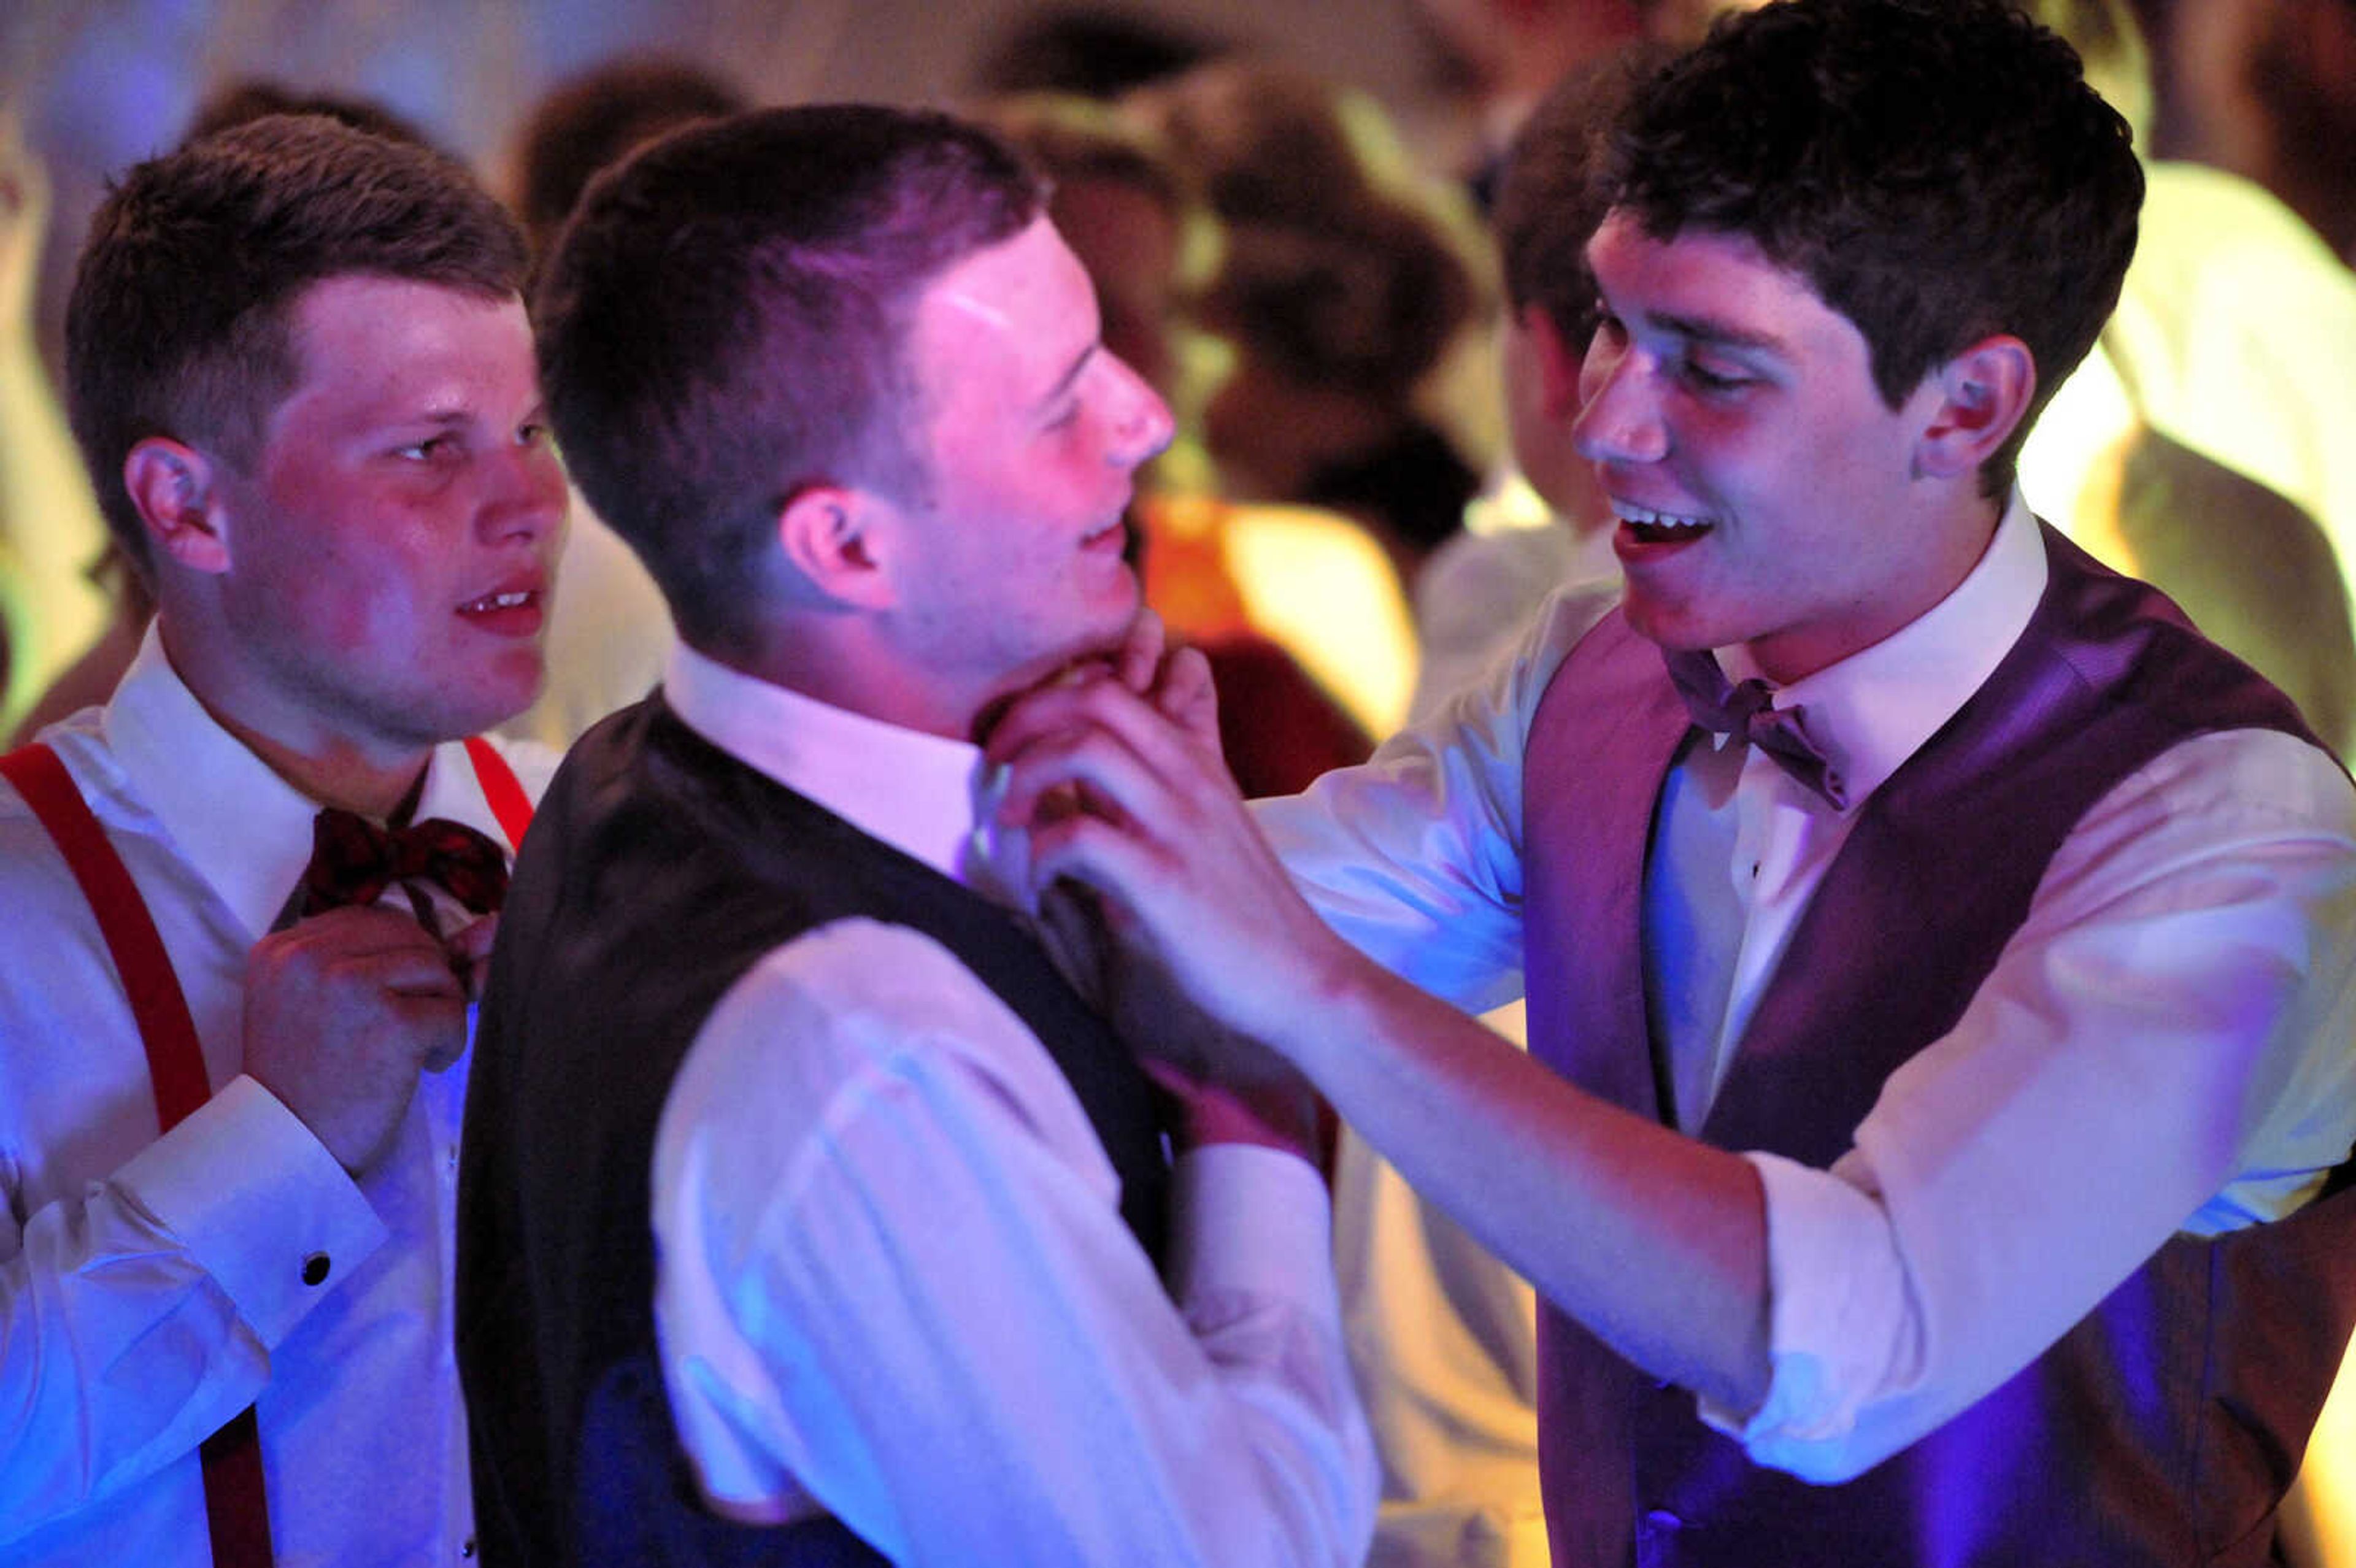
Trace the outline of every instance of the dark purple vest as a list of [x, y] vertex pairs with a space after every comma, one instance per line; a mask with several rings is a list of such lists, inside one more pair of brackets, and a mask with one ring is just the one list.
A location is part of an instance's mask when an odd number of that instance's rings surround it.
[[[2100, 1565], [2267, 1563], [2276, 1504], [2294, 1476], [2356, 1312], [2356, 1197], [2331, 1197], [2282, 1221], [2210, 1241], [2175, 1238], [2035, 1363], [1928, 1437], [1847, 1485], [1819, 1488], [1756, 1466], [1695, 1416], [1692, 1395], [1645, 1378], [1558, 1311], [1541, 1310], [1541, 1463], [1555, 1563], [1583, 1565]], [[2254, 726], [2308, 734], [2290, 702], [2193, 631], [2164, 596], [2103, 568], [2047, 529], [2051, 582], [2023, 636], [1962, 710], [1860, 806], [1852, 833], [1800, 920], [1701, 1132], [1707, 1143], [1830, 1166], [1896, 1067], [1951, 1029], [2019, 925], [2053, 852], [2086, 808], [2168, 746], [2201, 732]], [[1539, 704], [1526, 760], [1526, 955], [1532, 1050], [1575, 1083], [1640, 1114], [1659, 1117], [1640, 952], [1641, 894], [1656, 799], [1689, 724], [1657, 652], [1613, 611], [1574, 649]]]

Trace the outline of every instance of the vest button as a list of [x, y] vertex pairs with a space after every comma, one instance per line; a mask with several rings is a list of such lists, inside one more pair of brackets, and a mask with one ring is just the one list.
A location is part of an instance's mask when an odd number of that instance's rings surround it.
[[327, 1253], [316, 1252], [307, 1255], [303, 1262], [301, 1275], [302, 1280], [306, 1285], [316, 1286], [325, 1283], [331, 1271], [330, 1260]]

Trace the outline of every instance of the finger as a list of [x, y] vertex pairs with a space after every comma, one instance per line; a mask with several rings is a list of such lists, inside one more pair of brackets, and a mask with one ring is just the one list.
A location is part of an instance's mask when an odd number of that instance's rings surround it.
[[467, 1042], [466, 1008], [464, 997], [454, 990], [445, 996], [427, 997], [404, 994], [394, 1002], [395, 1009], [412, 1060], [423, 1071], [437, 1073], [446, 1071], [464, 1056]]
[[473, 962], [487, 959], [493, 948], [498, 930], [498, 917], [495, 913], [482, 916], [451, 933], [447, 940], [452, 956]]
[[1200, 741], [1206, 739], [1215, 750], [1218, 743], [1215, 689], [1209, 661], [1201, 650], [1190, 646], [1175, 649], [1163, 662], [1148, 698], [1156, 710]]
[[1151, 934], [1141, 913], [1142, 904], [1130, 891], [1144, 892], [1167, 876], [1168, 859], [1160, 848], [1143, 839], [1133, 827], [1120, 827], [1093, 816], [1069, 818], [1035, 831], [1032, 842], [1031, 870], [1035, 896], [1063, 880], [1075, 883], [1097, 895], [1108, 932], [1127, 944]]
[[[1090, 816], [1158, 833], [1173, 831], [1183, 813], [1178, 800], [1158, 776], [1140, 761], [1122, 738], [1097, 727], [1066, 730], [1037, 740], [1010, 761], [997, 814], [1000, 824], [1027, 828], [1035, 836], [1055, 824]], [[1076, 812], [1063, 808], [1076, 799], [1087, 808]]]
[[1117, 656], [1116, 672], [1122, 685], [1130, 691], [1142, 694], [1151, 689], [1162, 664], [1167, 641], [1166, 630], [1159, 614], [1149, 606], [1141, 606], [1132, 622]]
[[453, 933], [446, 942], [451, 966], [460, 978], [469, 1001], [480, 1001], [487, 978], [498, 927], [498, 916], [487, 915]]
[[1116, 737], [1144, 766], [1171, 787], [1233, 787], [1226, 782], [1224, 766], [1148, 701], [1113, 681], [1101, 681], [1033, 694], [1007, 713], [991, 737], [985, 754], [992, 763], [1011, 763], [1017, 755], [1055, 736], [1098, 730]]
[[453, 966], [449, 953], [439, 939], [424, 933], [410, 920], [408, 929], [415, 938], [364, 948], [348, 948], [316, 955], [316, 971], [327, 982], [410, 998], [464, 999], [464, 987]]
[[1033, 690], [1019, 698], [999, 717], [983, 743], [985, 762], [995, 765], [1010, 759], [1016, 752], [1044, 737], [1083, 722], [1082, 688], [1077, 683], [1058, 682]]

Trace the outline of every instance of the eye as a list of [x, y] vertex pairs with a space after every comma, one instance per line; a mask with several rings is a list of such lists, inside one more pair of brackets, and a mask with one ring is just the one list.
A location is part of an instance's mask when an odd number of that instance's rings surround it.
[[1682, 374], [1687, 382], [1699, 391], [1709, 394], [1721, 394], [1735, 391], [1750, 384], [1753, 378], [1739, 373], [1731, 374], [1721, 372], [1693, 359], [1687, 359], [1682, 368]]
[[396, 448], [391, 455], [412, 462], [437, 463], [450, 460], [457, 455], [460, 449], [456, 438], [445, 432]]

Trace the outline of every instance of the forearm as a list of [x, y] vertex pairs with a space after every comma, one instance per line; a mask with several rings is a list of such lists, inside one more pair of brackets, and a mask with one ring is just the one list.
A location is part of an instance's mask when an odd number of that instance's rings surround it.
[[1768, 1380], [1764, 1203], [1751, 1166], [1587, 1095], [1464, 1015], [1352, 955], [1326, 963], [1281, 1034], [1266, 1042], [1300, 1065], [1347, 1121], [1419, 1189], [1555, 1303], [1645, 1371], [1693, 1389], [1724, 1409], [1748, 1411], [1762, 1397]]
[[[384, 1233], [366, 1202], [316, 1147], [286, 1162], [282, 1145], [308, 1136], [272, 1127], [286, 1113], [243, 1079], [108, 1179], [33, 1209], [20, 1231], [0, 1224], [0, 1405], [16, 1418], [0, 1439], [0, 1541], [134, 1484], [186, 1455], [260, 1392], [269, 1375], [271, 1350], [332, 1286], [305, 1283], [302, 1260], [317, 1253], [333, 1260], [337, 1282], [368, 1255]], [[10, 1172], [10, 1207], [22, 1191]]]

